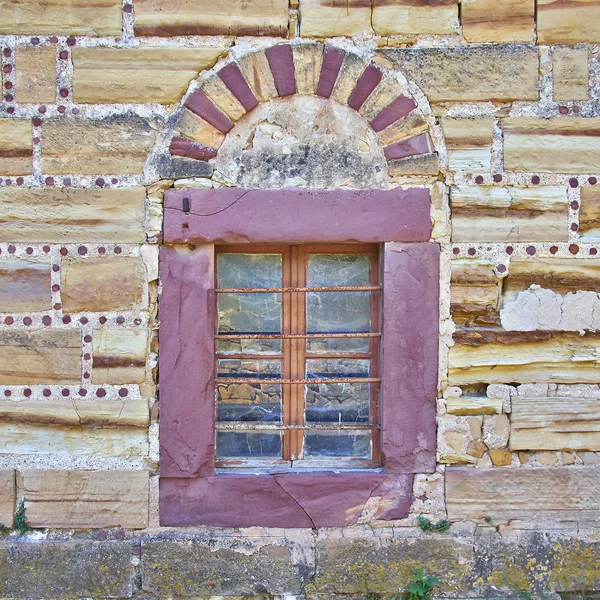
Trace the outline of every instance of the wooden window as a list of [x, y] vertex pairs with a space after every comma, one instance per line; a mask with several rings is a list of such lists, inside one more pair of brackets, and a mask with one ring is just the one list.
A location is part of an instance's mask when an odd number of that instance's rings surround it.
[[366, 468], [379, 466], [378, 363], [380, 337], [379, 320], [380, 289], [377, 245], [350, 244], [346, 245], [238, 246], [216, 247], [216, 381], [216, 468], [267, 468], [281, 465], [312, 468]]

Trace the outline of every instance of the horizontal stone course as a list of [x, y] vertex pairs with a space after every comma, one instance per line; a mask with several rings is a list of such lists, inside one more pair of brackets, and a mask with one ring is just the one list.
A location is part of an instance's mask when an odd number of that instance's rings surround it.
[[406, 77], [419, 85], [430, 102], [464, 102], [487, 101], [499, 102], [521, 100], [537, 100], [539, 95], [538, 86], [538, 52], [536, 47], [516, 45], [504, 46], [481, 46], [446, 48], [391, 49], [382, 51]]
[[9, 385], [27, 385], [60, 383], [67, 384], [75, 384], [81, 382], [81, 332], [73, 329], [44, 329], [27, 331], [20, 330], [6, 330], [0, 331], [0, 384]]
[[535, 5], [533, 0], [469, 0], [461, 2], [461, 21], [463, 34], [468, 42], [475, 43], [500, 42], [532, 42], [534, 37], [535, 11]]
[[212, 67], [218, 58], [224, 52], [224, 47], [212, 46], [192, 48], [148, 47], [131, 49], [76, 47], [71, 51], [74, 68], [73, 79], [73, 101], [85, 103], [154, 103], [169, 104], [179, 101], [191, 81], [200, 71]]
[[99, 330], [93, 333], [93, 360], [92, 383], [99, 384], [113, 384], [144, 383], [146, 374], [146, 358], [148, 350], [147, 343], [147, 332], [143, 330]]
[[32, 173], [33, 142], [32, 125], [31, 119], [18, 119], [0, 118], [0, 175], [28, 175]]
[[42, 242], [73, 243], [81, 242], [94, 243], [140, 243], [145, 241], [144, 224], [144, 209], [146, 190], [142, 187], [134, 187], [118, 189], [24, 188], [4, 188], [0, 188], [0, 241], [12, 243]]
[[600, 6], [596, 0], [582, 0], [564, 3], [553, 0], [538, 0], [537, 5], [536, 21], [537, 27], [537, 38], [538, 44], [565, 44], [592, 43], [600, 41], [600, 27], [599, 23], [600, 11]]
[[42, 2], [35, 0], [11, 0], [0, 5], [0, 34], [35, 34], [68, 35], [115, 36], [122, 34], [122, 0], [96, 0], [92, 3], [73, 0]]
[[25, 470], [18, 485], [20, 494], [25, 497], [25, 506], [28, 522], [34, 527], [79, 528], [91, 529], [107, 527], [146, 528], [148, 521], [148, 473], [144, 471], [74, 471], [46, 470]]
[[442, 117], [441, 123], [448, 151], [449, 168], [454, 171], [462, 169], [472, 171], [489, 170], [491, 165], [491, 148], [494, 122], [491, 117], [472, 119]]
[[0, 261], [0, 312], [10, 312], [43, 311], [50, 310], [52, 306], [51, 283], [51, 261], [35, 259], [26, 260], [20, 259], [8, 259]]
[[141, 306], [144, 296], [145, 271], [141, 257], [99, 257], [86, 259], [65, 259], [62, 264], [61, 275], [61, 297], [64, 311], [68, 313], [87, 311], [93, 312], [110, 311], [128, 311]]

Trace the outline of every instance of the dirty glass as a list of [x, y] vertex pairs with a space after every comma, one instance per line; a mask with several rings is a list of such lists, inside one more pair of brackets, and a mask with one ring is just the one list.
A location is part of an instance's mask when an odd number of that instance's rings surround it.
[[[281, 293], [245, 293], [218, 293], [218, 334], [234, 334], [281, 333]], [[278, 254], [247, 254], [225, 253], [217, 255], [217, 287], [230, 289], [269, 288], [281, 287], [282, 277], [282, 256]]]
[[[217, 431], [216, 440], [216, 454], [217, 458], [225, 459], [236, 458], [254, 458], [258, 459], [271, 458], [281, 458], [281, 433], [269, 431]], [[225, 503], [226, 498], [222, 499]]]
[[305, 445], [305, 454], [306, 458], [317, 457], [346, 458], [346, 457], [359, 458], [370, 458], [371, 452], [370, 431], [364, 431], [340, 430], [338, 431], [307, 431]]
[[262, 422], [281, 422], [281, 405], [282, 395], [281, 384], [257, 383], [219, 383], [219, 379], [229, 378], [242, 379], [277, 379], [281, 377], [281, 361], [273, 360], [219, 359], [217, 363], [217, 383], [216, 387], [217, 409], [217, 421]]

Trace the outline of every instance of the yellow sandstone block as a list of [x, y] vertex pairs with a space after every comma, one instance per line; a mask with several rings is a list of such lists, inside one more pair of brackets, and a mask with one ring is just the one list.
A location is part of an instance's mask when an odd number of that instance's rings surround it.
[[476, 43], [487, 42], [531, 42], [534, 36], [534, 15], [535, 11], [534, 0], [461, 0], [461, 22], [464, 36], [467, 41]]
[[589, 99], [589, 75], [588, 62], [589, 58], [587, 48], [571, 48], [557, 47], [552, 49], [553, 81], [553, 97], [555, 101], [583, 101]]
[[413, 0], [374, 0], [373, 7], [373, 28], [376, 35], [385, 36], [404, 34], [447, 34], [457, 32], [459, 27], [458, 16], [458, 0], [435, 0], [434, 2], [418, 3]]
[[145, 374], [147, 350], [147, 332], [143, 330], [99, 330], [93, 333], [93, 360], [92, 383], [99, 384], [116, 384], [141, 383], [145, 381]]
[[33, 140], [31, 119], [7, 119], [0, 119], [0, 175], [28, 175], [32, 173]]
[[300, 28], [302, 37], [323, 37], [346, 36], [350, 37], [373, 32], [371, 22], [371, 0], [359, 0], [351, 3], [337, 2], [333, 0], [300, 0]]
[[32, 312], [50, 310], [52, 306], [51, 283], [51, 266], [49, 261], [42, 262], [38, 260], [16, 259], [0, 260], [0, 312]]
[[561, 2], [557, 0], [537, 0], [537, 34], [538, 44], [563, 44], [592, 43], [600, 41], [600, 2], [596, 0], [571, 0], [567, 2]]
[[17, 47], [15, 51], [16, 83], [15, 97], [17, 102], [24, 103], [54, 103], [56, 99], [56, 46], [34, 46], [32, 47]]

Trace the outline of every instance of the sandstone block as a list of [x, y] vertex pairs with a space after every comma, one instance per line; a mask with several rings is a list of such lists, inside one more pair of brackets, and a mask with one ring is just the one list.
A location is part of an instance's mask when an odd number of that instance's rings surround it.
[[139, 117], [129, 116], [117, 116], [98, 120], [89, 121], [62, 119], [50, 119], [43, 126], [42, 169], [44, 173], [97, 175], [104, 174], [142, 174], [144, 164], [156, 138], [158, 122]]
[[511, 421], [510, 448], [517, 450], [584, 450], [595, 451], [600, 450], [600, 398], [535, 397], [517, 396], [513, 398]]
[[342, 104], [346, 104], [360, 77], [363, 73], [366, 67], [365, 61], [360, 57], [353, 53], [346, 53], [341, 66], [330, 97]]
[[147, 348], [147, 332], [134, 330], [99, 330], [94, 333], [93, 342], [93, 361], [92, 382], [96, 384], [112, 384], [141, 383], [145, 381], [145, 376]]
[[452, 228], [452, 241], [457, 242], [497, 242], [558, 241], [566, 242], [568, 238], [568, 205], [566, 189], [559, 187], [520, 187], [459, 186], [451, 188]]
[[246, 81], [257, 99], [261, 102], [265, 102], [278, 96], [277, 90], [275, 86], [274, 78], [264, 51], [249, 54], [243, 57], [238, 61], [238, 65]]
[[51, 266], [49, 261], [8, 259], [0, 261], [0, 312], [32, 312], [50, 310], [52, 306], [51, 285]]
[[600, 348], [600, 336], [595, 333], [587, 333], [581, 336], [577, 333], [542, 331], [507, 331], [483, 328], [475, 330], [458, 330], [453, 337], [456, 344], [449, 351], [449, 384], [454, 385], [464, 385], [476, 383], [536, 383], [541, 381], [555, 383], [600, 383], [598, 360]]
[[212, 67], [218, 58], [224, 52], [224, 47], [212, 47], [190, 48], [149, 47], [131, 49], [76, 47], [72, 49], [72, 58], [74, 66], [73, 85], [73, 98], [75, 102], [90, 103], [145, 103], [154, 102], [164, 104], [178, 102], [187, 88], [191, 80], [201, 71]]
[[537, 34], [538, 44], [561, 44], [594, 43], [600, 41], [600, 4], [595, 0], [580, 0], [576, 2], [558, 3], [553, 0], [539, 0], [537, 4]]
[[5, 188], [0, 189], [0, 219], [2, 223], [0, 230], [0, 240], [8, 242], [56, 242], [69, 243], [78, 242], [97, 243], [106, 242], [129, 243], [141, 243], [145, 241], [144, 224], [144, 206], [146, 194], [144, 187], [113, 189]]
[[483, 440], [487, 447], [494, 450], [499, 450], [507, 446], [510, 432], [510, 423], [507, 415], [503, 414], [499, 414], [485, 419], [483, 423]]
[[188, 137], [210, 148], [218, 149], [223, 142], [225, 135], [202, 118], [186, 108], [184, 108], [178, 121], [176, 126], [179, 132]]
[[462, 323], [466, 319], [491, 314], [497, 310], [499, 301], [499, 280], [494, 270], [494, 266], [491, 262], [483, 260], [453, 260], [452, 264], [451, 279], [451, 309], [453, 318], [456, 323]]
[[507, 171], [560, 173], [592, 173], [600, 171], [600, 118], [559, 118], [543, 119], [524, 117], [506, 118], [503, 123], [504, 135], [504, 166]]
[[65, 426], [48, 424], [0, 422], [0, 455], [28, 455], [79, 456], [101, 456], [130, 458], [148, 456], [148, 439], [146, 431], [138, 428], [124, 427], [95, 427]]
[[441, 123], [448, 151], [449, 165], [450, 170], [490, 170], [493, 123], [491, 116], [476, 119], [442, 118]]
[[512, 454], [509, 450], [505, 449], [496, 450], [492, 449], [489, 452], [490, 459], [495, 466], [507, 466], [511, 464], [512, 460]]
[[555, 101], [586, 101], [589, 97], [589, 72], [588, 65], [589, 57], [587, 48], [571, 48], [557, 47], [552, 49], [553, 81], [553, 97]]
[[9, 385], [29, 385], [58, 383], [73, 384], [80, 382], [81, 378], [81, 333], [75, 330], [46, 329], [29, 331], [5, 330], [0, 332], [0, 384]]
[[174, 0], [166, 7], [163, 0], [139, 0], [135, 6], [135, 33], [142, 36], [209, 35], [254, 35], [286, 36], [288, 29], [288, 0], [256, 0], [250, 3], [239, 0], [221, 0], [217, 3], [206, 0]]
[[459, 397], [448, 397], [446, 405], [446, 409], [449, 414], [458, 415], [485, 415], [500, 414], [502, 411], [502, 398], [496, 398], [461, 396]]
[[64, 311], [69, 313], [84, 311], [98, 312], [105, 311], [127, 311], [139, 306], [144, 299], [145, 273], [141, 257], [112, 257], [108, 258], [76, 259], [67, 259], [63, 261], [61, 273], [61, 296]]
[[33, 46], [31, 47], [17, 47], [15, 51], [16, 83], [15, 97], [17, 102], [24, 103], [54, 103], [56, 99], [56, 46]]
[[600, 189], [595, 187], [583, 187], [581, 190], [581, 204], [579, 218], [579, 229], [582, 239], [596, 239], [600, 238]]
[[600, 470], [586, 467], [576, 468], [564, 467], [550, 468], [502, 469], [475, 469], [456, 467], [446, 469], [446, 494], [448, 515], [451, 520], [481, 520], [490, 515], [495, 521], [514, 519], [548, 519], [554, 522], [571, 521], [585, 521], [592, 522], [600, 518], [600, 508], [596, 500], [597, 496], [600, 491]]
[[427, 132], [430, 127], [418, 111], [412, 111], [405, 116], [401, 118], [391, 125], [379, 132], [377, 134], [382, 144], [386, 146], [404, 139]]
[[0, 119], [0, 175], [28, 175], [32, 173], [33, 142], [32, 127], [31, 119], [7, 119]]
[[143, 528], [147, 526], [148, 518], [148, 473], [144, 471], [68, 471], [46, 470], [25, 470], [19, 485], [19, 491], [25, 498], [25, 505], [28, 522], [34, 527], [85, 528], [121, 527], [128, 528]]
[[360, 2], [352, 4], [340, 4], [332, 0], [300, 0], [300, 18], [301, 36], [306, 37], [323, 37], [346, 36], [350, 37], [372, 32], [371, 17], [371, 2]]
[[470, 42], [480, 43], [493, 42], [531, 42], [534, 36], [534, 28], [535, 6], [533, 0], [461, 0], [461, 22], [465, 39]]
[[66, 0], [59, 2], [39, 2], [35, 0], [16, 0], [9, 2], [3, 2], [0, 6], [0, 34], [31, 34], [113, 36], [120, 35], [122, 31], [122, 3], [118, 0], [96, 0], [92, 3], [81, 2], [81, 0]]
[[390, 160], [388, 163], [388, 172], [391, 177], [395, 176], [424, 175], [429, 175], [433, 176], [438, 174], [440, 170], [439, 158], [437, 153], [423, 155], [410, 157], [397, 160]]
[[323, 55], [323, 46], [314, 44], [301, 44], [292, 47], [294, 64], [294, 69], [297, 91], [298, 94], [305, 95], [315, 95], [320, 78]]
[[433, 3], [421, 4], [406, 0], [374, 0], [373, 6], [372, 25], [376, 35], [387, 36], [405, 34], [409, 35], [424, 34], [447, 34], [457, 32], [459, 27], [458, 18], [458, 0], [439, 0]]
[[538, 88], [538, 74], [539, 64], [537, 48], [528, 46], [481, 46], [477, 47], [399, 49], [391, 49], [382, 51], [385, 56], [392, 60], [408, 79], [418, 84], [432, 103], [443, 102], [469, 102], [482, 101], [503, 102], [517, 100], [537, 100], [539, 95]]
[[10, 528], [12, 526], [15, 509], [15, 472], [12, 470], [0, 470], [0, 525]]
[[141, 399], [113, 400], [88, 399], [84, 400], [73, 399], [58, 399], [60, 400], [39, 401], [0, 402], [0, 421], [16, 423], [33, 423], [45, 425], [102, 427], [107, 426], [115, 426], [137, 428], [146, 428], [149, 423], [149, 413], [147, 400]]

